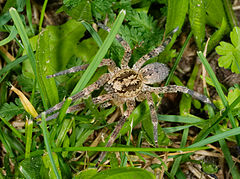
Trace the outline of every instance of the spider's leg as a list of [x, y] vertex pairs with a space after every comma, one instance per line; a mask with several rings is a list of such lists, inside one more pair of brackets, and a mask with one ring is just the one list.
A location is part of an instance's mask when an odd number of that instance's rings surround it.
[[[118, 34], [117, 33], [116, 38], [120, 43], [123, 47], [125, 51], [124, 54], [123, 58], [121, 62], [121, 69], [124, 69], [129, 68], [128, 65], [129, 61], [131, 57], [132, 51], [128, 43]], [[98, 23], [98, 26], [107, 31], [110, 32], [111, 29], [104, 25], [100, 23]]]
[[142, 67], [144, 63], [148, 61], [150, 59], [157, 56], [162, 52], [163, 52], [166, 46], [170, 43], [172, 36], [178, 29], [179, 28], [177, 28], [173, 30], [167, 37], [163, 42], [161, 45], [154, 49], [150, 52], [142, 57], [134, 64], [132, 69], [137, 71]]
[[84, 64], [84, 65], [72, 67], [72, 68], [64, 70], [54, 74], [46, 76], [46, 78], [50, 78], [55, 77], [62, 75], [69, 74], [70, 73], [74, 73], [79, 71], [83, 71], [86, 70], [89, 65], [90, 64]]
[[[72, 103], [79, 99], [87, 96], [93, 91], [96, 89], [100, 88], [102, 86], [109, 80], [110, 80], [110, 74], [108, 73], [104, 74], [97, 80], [97, 81], [85, 88], [83, 90], [76, 94], [72, 96]], [[55, 111], [60, 109], [64, 103], [65, 101], [64, 99], [63, 101], [59, 103], [45, 111], [46, 114], [49, 114]], [[37, 116], [36, 119], [41, 117], [41, 114]]]
[[[117, 137], [117, 136], [119, 133], [126, 120], [132, 112], [134, 110], [135, 106], [135, 101], [133, 100], [129, 100], [126, 102], [127, 108], [127, 109], [123, 114], [123, 115], [120, 119], [117, 125], [113, 131], [105, 147], [111, 147], [113, 143]], [[105, 156], [106, 154], [106, 152], [101, 152], [100, 156], [96, 165], [96, 167], [98, 166]]]
[[152, 87], [145, 85], [144, 86], [144, 91], [153, 92], [157, 94], [162, 93], [175, 93], [180, 92], [191, 95], [192, 97], [201, 101], [207, 104], [209, 104], [213, 107], [215, 108], [214, 104], [210, 101], [210, 99], [206, 97], [206, 96], [192, 90], [191, 90], [184, 86], [171, 85], [162, 87]]
[[[52, 75], [45, 76], [47, 77], [45, 78], [49, 78], [56, 77], [62, 75], [68, 74], [70, 73], [74, 73], [79, 71], [83, 71], [86, 70], [89, 65], [90, 64], [84, 64], [84, 65], [72, 67], [72, 68], [61, 71]], [[114, 72], [112, 71], [116, 71], [116, 67], [117, 69], [115, 62], [113, 60], [109, 59], [103, 59], [100, 64], [99, 67], [106, 66], [108, 66], [109, 71]]]
[[152, 98], [151, 93], [147, 92], [146, 94], [147, 100], [149, 106], [151, 117], [152, 122], [153, 126], [153, 134], [155, 145], [157, 148], [158, 146], [158, 122], [156, 110], [154, 106], [154, 103]]
[[[92, 99], [92, 100], [94, 104], [98, 104], [103, 103], [107, 101], [112, 100], [115, 94], [106, 94], [99, 96]], [[83, 103], [79, 103], [81, 104], [78, 104], [71, 106], [67, 109], [66, 113], [72, 113], [70, 112], [80, 111], [84, 109], [85, 108], [85, 104]], [[59, 113], [58, 111], [57, 113], [56, 113], [52, 115], [47, 117], [46, 120], [47, 121], [49, 121], [58, 117]]]

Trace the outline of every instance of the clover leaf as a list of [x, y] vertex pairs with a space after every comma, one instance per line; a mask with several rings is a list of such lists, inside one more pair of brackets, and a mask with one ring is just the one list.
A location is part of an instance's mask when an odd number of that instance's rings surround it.
[[234, 27], [232, 33], [231, 31], [230, 36], [232, 44], [223, 41], [219, 43], [221, 45], [216, 47], [216, 52], [220, 55], [222, 55], [218, 60], [219, 67], [230, 68], [232, 72], [239, 73], [240, 73], [240, 28], [238, 27]]

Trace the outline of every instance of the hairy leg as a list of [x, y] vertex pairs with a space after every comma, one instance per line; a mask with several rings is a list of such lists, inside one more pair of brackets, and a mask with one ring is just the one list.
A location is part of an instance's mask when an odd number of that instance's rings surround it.
[[137, 70], [136, 71], [140, 70], [140, 69], [143, 65], [146, 62], [150, 59], [157, 56], [163, 51], [164, 51], [165, 47], [170, 43], [172, 36], [178, 29], [177, 27], [176, 29], [174, 29], [164, 41], [161, 45], [154, 49], [150, 52], [139, 59], [133, 66], [133, 70]]
[[180, 92], [191, 95], [192, 97], [201, 101], [207, 104], [209, 104], [215, 108], [214, 104], [210, 101], [210, 99], [206, 97], [206, 96], [192, 90], [191, 90], [184, 86], [171, 85], [162, 87], [152, 87], [145, 85], [144, 84], [144, 88], [143, 90], [147, 92], [153, 92], [157, 94], [162, 93], [175, 93]]
[[[89, 95], [90, 95], [90, 93], [96, 89], [98, 89], [102, 86], [109, 80], [110, 80], [110, 75], [108, 72], [107, 74], [103, 74], [97, 81], [85, 88], [83, 90], [76, 94], [72, 96], [72, 103], [81, 98], [86, 97]], [[49, 114], [55, 111], [60, 109], [64, 103], [65, 101], [64, 99], [63, 101], [59, 103], [45, 111], [46, 114]], [[37, 116], [36, 119], [41, 117], [41, 114]]]
[[[79, 71], [83, 71], [86, 70], [89, 65], [90, 64], [84, 64], [84, 65], [72, 67], [72, 68], [62, 71], [59, 72], [52, 75], [45, 76], [47, 77], [45, 78], [49, 78], [56, 77], [62, 75], [68, 74], [70, 73], [74, 73]], [[109, 71], [112, 72], [116, 71], [117, 70], [116, 67], [117, 69], [115, 62], [113, 60], [109, 59], [103, 59], [100, 64], [99, 67], [104, 66], [108, 66]]]
[[[132, 51], [128, 43], [118, 34], [116, 35], [116, 39], [120, 42], [124, 49], [125, 50], [123, 58], [121, 62], [121, 67], [122, 69], [129, 68], [128, 65], [129, 61], [131, 57]], [[107, 31], [110, 32], [111, 29], [104, 25], [100, 23], [98, 23], [98, 26]]]
[[[117, 125], [113, 131], [108, 142], [107, 141], [106, 147], [111, 147], [113, 143], [117, 137], [117, 136], [119, 133], [126, 120], [132, 112], [134, 110], [135, 106], [135, 102], [134, 100], [130, 100], [126, 102], [127, 108], [127, 109], [123, 114], [123, 115], [120, 119]], [[98, 166], [105, 156], [106, 154], [106, 152], [102, 152], [100, 155], [100, 156], [96, 165], [97, 166]]]
[[[106, 94], [99, 96], [92, 99], [93, 103], [96, 104], [100, 104], [105, 102], [108, 101], [112, 100], [115, 94]], [[71, 113], [76, 111], [80, 111], [84, 109], [86, 107], [84, 103], [79, 103], [81, 104], [78, 104], [71, 106], [67, 109], [66, 113]], [[57, 113], [56, 113], [52, 115], [47, 117], [46, 120], [47, 121], [49, 121], [58, 117], [59, 113], [58, 111]]]
[[158, 122], [156, 110], [154, 106], [154, 103], [152, 98], [151, 93], [147, 92], [146, 94], [147, 100], [149, 106], [151, 117], [152, 122], [153, 126], [153, 134], [155, 145], [157, 148], [158, 146]]

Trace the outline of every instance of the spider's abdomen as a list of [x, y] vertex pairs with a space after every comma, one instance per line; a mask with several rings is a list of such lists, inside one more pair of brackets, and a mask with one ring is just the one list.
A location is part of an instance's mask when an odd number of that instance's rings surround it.
[[126, 98], [133, 97], [137, 96], [142, 89], [142, 81], [139, 76], [136, 72], [130, 69], [125, 69], [118, 71], [118, 73], [114, 75], [112, 79], [108, 82], [108, 85], [112, 88], [113, 92], [118, 93], [119, 96], [122, 97]]
[[140, 74], [142, 75], [143, 79], [143, 83], [148, 84], [160, 83], [168, 76], [169, 72], [169, 71], [168, 67], [164, 64], [156, 62], [154, 63], [152, 63], [145, 66], [141, 69], [140, 70]]

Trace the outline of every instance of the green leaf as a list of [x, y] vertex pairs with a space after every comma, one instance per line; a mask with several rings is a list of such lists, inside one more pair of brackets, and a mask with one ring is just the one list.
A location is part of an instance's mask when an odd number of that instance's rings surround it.
[[53, 179], [57, 178], [61, 178], [61, 175], [59, 164], [58, 157], [56, 153], [52, 153], [54, 163], [55, 163], [57, 169], [60, 176], [60, 177], [56, 176], [55, 171], [54, 173], [54, 169], [52, 163], [53, 162], [51, 162], [48, 154], [46, 154], [43, 156], [42, 157], [42, 158], [45, 168], [48, 168], [49, 170], [48, 174], [49, 178]]
[[14, 117], [15, 116], [19, 114], [22, 114], [24, 111], [24, 109], [19, 99], [16, 99], [15, 102], [17, 104], [11, 103], [13, 102], [3, 104], [3, 105], [0, 109], [0, 116], [4, 118], [8, 121]]
[[240, 28], [238, 27], [234, 27], [231, 33], [230, 34], [231, 41], [234, 46], [239, 48], [238, 45], [239, 47], [240, 41]]
[[81, 20], [90, 21], [92, 20], [91, 6], [90, 1], [86, 0], [64, 0], [63, 3], [63, 10], [70, 16], [79, 21]]
[[89, 179], [93, 177], [91, 176], [95, 176], [97, 173], [97, 169], [86, 169], [77, 174], [74, 178], [77, 179]]
[[189, 18], [191, 26], [198, 49], [202, 50], [203, 48], [202, 44], [203, 44], [205, 37], [205, 13], [204, 2], [201, 0], [190, 0]]
[[19, 167], [18, 168], [19, 170], [25, 178], [38, 179], [42, 178], [41, 177], [41, 173], [40, 172], [41, 166], [43, 163], [41, 157], [32, 157], [28, 159], [26, 159], [24, 160], [19, 163]]
[[216, 47], [216, 52], [220, 55], [222, 55], [218, 60], [219, 67], [230, 68], [232, 72], [239, 73], [240, 73], [240, 28], [238, 27], [234, 27], [233, 31], [230, 34], [230, 36], [232, 44], [223, 41], [219, 43], [221, 45]]
[[[59, 102], [58, 95], [58, 91], [54, 79], [46, 79], [46, 76], [57, 72], [65, 69], [68, 62], [72, 56], [76, 56], [78, 54], [78, 50], [77, 46], [79, 41], [84, 34], [85, 30], [84, 26], [81, 23], [74, 20], [71, 20], [66, 23], [60, 26], [48, 26], [45, 31], [40, 34], [39, 41], [36, 54], [37, 62], [37, 69], [39, 82], [44, 90], [44, 95], [47, 97], [48, 103], [52, 106]], [[61, 80], [61, 78], [57, 79]]]
[[179, 27], [179, 29], [181, 29], [185, 20], [186, 15], [188, 10], [188, 0], [177, 0], [179, 1], [172, 0], [168, 0], [168, 7], [167, 20], [165, 28], [166, 34], [168, 34], [174, 29], [177, 27]]
[[154, 175], [146, 170], [138, 168], [117, 168], [115, 169], [111, 169], [103, 171], [98, 174], [97, 174], [90, 178], [93, 179], [122, 179], [120, 178], [134, 179], [138, 178], [139, 179], [154, 179], [155, 177]]

